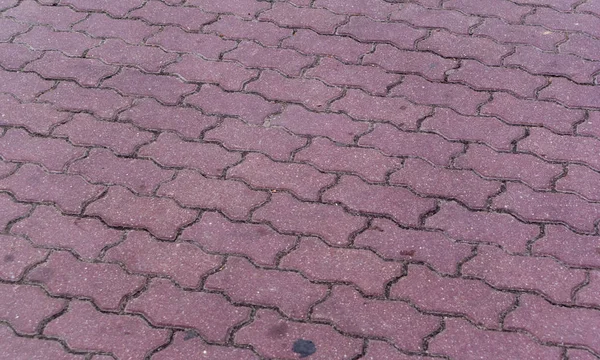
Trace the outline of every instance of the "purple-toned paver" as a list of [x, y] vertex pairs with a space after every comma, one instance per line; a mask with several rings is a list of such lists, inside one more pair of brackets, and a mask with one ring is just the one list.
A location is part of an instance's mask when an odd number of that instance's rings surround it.
[[194, 333], [186, 332], [178, 332], [176, 334], [168, 347], [154, 354], [152, 358], [158, 360], [186, 360], [200, 355], [208, 358], [212, 358], [222, 360], [259, 360], [258, 356], [248, 349], [239, 348], [208, 344]]
[[10, 223], [24, 216], [29, 214], [31, 207], [30, 205], [15, 202], [11, 196], [3, 192], [0, 196], [0, 230], [2, 230]]
[[51, 358], [57, 360], [80, 360], [84, 359], [84, 355], [77, 355], [68, 353], [66, 349], [57, 341], [40, 339], [18, 336], [7, 326], [0, 326], [0, 336], [3, 346], [3, 355], [9, 358], [41, 359], [46, 358]]
[[45, 259], [49, 252], [48, 250], [35, 248], [24, 238], [16, 236], [0, 234], [0, 239], [3, 245], [0, 249], [0, 254], [2, 261], [0, 264], [0, 279], [6, 281], [16, 281], [20, 279], [24, 273], [26, 269]]

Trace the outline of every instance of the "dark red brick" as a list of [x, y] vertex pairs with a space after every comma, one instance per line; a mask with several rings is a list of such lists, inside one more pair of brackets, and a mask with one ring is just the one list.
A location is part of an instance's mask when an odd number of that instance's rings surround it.
[[209, 290], [216, 290], [224, 293], [235, 302], [264, 306], [273, 306], [278, 308], [286, 315], [292, 318], [298, 318], [305, 319], [311, 306], [326, 295], [329, 288], [325, 285], [313, 284], [296, 272], [292, 272], [257, 268], [244, 258], [234, 257], [229, 257], [227, 262], [223, 269], [217, 273], [208, 277], [204, 287]]
[[539, 93], [538, 98], [542, 100], [553, 100], [570, 107], [584, 107], [600, 109], [600, 88], [593, 85], [580, 85], [563, 78], [553, 78], [549, 86], [543, 89]]
[[[38, 58], [42, 55], [42, 52], [32, 50], [25, 45], [13, 43], [0, 43], [0, 66], [9, 70], [19, 70], [27, 63]], [[1, 19], [0, 22], [0, 28], [4, 26]]]
[[518, 23], [524, 15], [530, 12], [532, 8], [527, 6], [519, 6], [510, 1], [502, 0], [450, 0], [444, 2], [443, 7], [446, 9], [453, 9], [458, 10], [466, 14], [470, 14], [484, 16], [498, 17], [512, 23]]
[[[296, 51], [291, 49], [285, 49], [268, 47], [264, 47], [256, 43], [249, 41], [242, 41], [236, 49], [225, 54], [222, 59], [229, 60], [235, 60], [249, 68], [265, 68], [274, 69], [279, 71], [286, 75], [293, 76], [299, 76], [302, 70], [315, 62], [315, 58], [303, 55]], [[253, 72], [252, 77], [256, 75], [257, 72]], [[235, 75], [231, 74], [227, 77]]]
[[445, 330], [430, 341], [428, 351], [429, 353], [470, 360], [491, 358], [545, 360], [557, 360], [562, 359], [562, 349], [558, 347], [552, 347], [540, 345], [536, 341], [526, 334], [513, 332], [489, 331], [476, 327], [464, 319], [456, 318], [446, 318], [445, 323]]
[[231, 115], [236, 116], [251, 124], [262, 125], [266, 117], [277, 112], [281, 111], [281, 105], [276, 103], [266, 101], [259, 96], [251, 94], [241, 93], [231, 93], [225, 92], [218, 87], [213, 85], [204, 85], [198, 92], [186, 98], [184, 102], [201, 108], [205, 113]]
[[0, 41], [8, 41], [14, 36], [18, 34], [26, 32], [30, 26], [27, 24], [18, 22], [13, 20], [9, 18], [4, 18], [4, 17], [0, 19]]
[[557, 43], [564, 41], [566, 37], [564, 33], [546, 30], [546, 28], [539, 26], [508, 24], [500, 19], [494, 18], [485, 18], [482, 24], [476, 27], [473, 32], [474, 35], [484, 35], [492, 38], [500, 43], [511, 44], [519, 44], [532, 45], [540, 49], [548, 51], [554, 51]]
[[348, 286], [335, 286], [331, 296], [324, 302], [317, 305], [314, 309], [312, 317], [314, 319], [331, 321], [339, 329], [350, 334], [365, 337], [374, 337], [386, 339], [403, 349], [416, 352], [422, 350], [422, 343], [424, 338], [438, 328], [440, 324], [439, 318], [429, 315], [423, 315], [406, 303], [402, 302], [367, 299], [361, 296], [359, 292]]
[[485, 180], [481, 178], [471, 171], [438, 168], [421, 159], [410, 158], [405, 160], [403, 167], [391, 175], [389, 180], [390, 184], [407, 186], [419, 193], [426, 196], [449, 198], [454, 198], [473, 208], [485, 208], [488, 198], [500, 191], [501, 183]]
[[149, 1], [141, 8], [136, 9], [127, 15], [131, 18], [140, 18], [145, 20], [152, 24], [159, 25], [177, 25], [187, 31], [197, 31], [201, 30], [203, 25], [211, 22], [217, 19], [217, 15], [206, 13], [197, 8], [189, 7], [168, 6], [160, 1]]
[[537, 255], [550, 255], [571, 266], [583, 267], [600, 268], [600, 257], [598, 257], [598, 252], [600, 248], [600, 237], [595, 235], [580, 235], [573, 232], [564, 226], [554, 225], [545, 225], [545, 236], [535, 242], [532, 247], [532, 252]]
[[355, 16], [358, 15], [363, 15], [378, 20], [387, 20], [390, 13], [397, 9], [397, 5], [376, 0], [349, 0], [341, 2], [334, 0], [316, 0], [313, 6], [320, 8], [325, 8], [335, 13]]
[[343, 35], [348, 35], [362, 42], [376, 42], [380, 43], [385, 42], [390, 43], [401, 49], [416, 49], [414, 44], [416, 40], [424, 37], [427, 33], [425, 29], [416, 29], [405, 24], [401, 23], [381, 22], [375, 21], [362, 16], [351, 17], [349, 22], [338, 28], [338, 34]]
[[85, 51], [101, 43], [101, 39], [94, 39], [81, 33], [73, 32], [62, 32], [54, 31], [47, 27], [43, 26], [34, 26], [33, 29], [26, 33], [18, 36], [15, 40], [16, 43], [22, 43], [27, 45], [34, 50], [58, 50], [69, 56], [82, 56]]
[[132, 192], [121, 186], [111, 186], [108, 191], [107, 195], [89, 205], [86, 209], [86, 215], [97, 216], [101, 217], [105, 222], [111, 226], [135, 228], [142, 228], [148, 230], [155, 236], [161, 239], [171, 240], [175, 238], [180, 228], [192, 222], [196, 219], [198, 212], [194, 210], [182, 209], [172, 199], [135, 196]]
[[590, 112], [588, 118], [582, 123], [578, 125], [576, 130], [577, 134], [594, 136], [600, 139], [600, 111], [596, 111]]
[[269, 8], [269, 4], [252, 0], [226, 0], [215, 2], [211, 0], [189, 0], [185, 4], [194, 6], [208, 12], [217, 13], [230, 13], [243, 18], [251, 19], [255, 17], [258, 12]]
[[259, 360], [258, 356], [254, 354], [251, 350], [231, 347], [208, 344], [199, 337], [189, 338], [186, 332], [177, 332], [174, 337], [170, 345], [165, 349], [153, 354], [152, 358], [156, 360], [185, 360], [192, 359], [199, 356], [207, 357], [208, 359], [231, 360]]
[[52, 79], [67, 79], [74, 80], [83, 86], [95, 87], [100, 80], [117, 72], [118, 68], [114, 66], [104, 64], [100, 61], [93, 59], [73, 58], [67, 57], [56, 51], [45, 52], [43, 57], [28, 64], [24, 69], [36, 72], [45, 78]]
[[137, 359], [144, 358], [152, 350], [166, 343], [169, 336], [169, 331], [164, 329], [155, 329], [148, 326], [141, 318], [137, 317], [102, 313], [94, 309], [92, 303], [76, 300], [72, 300], [69, 306], [69, 311], [49, 323], [44, 330], [44, 335], [60, 338], [66, 342], [70, 348], [79, 351], [110, 352], [120, 359]]
[[278, 254], [288, 250], [294, 245], [296, 237], [292, 236], [279, 234], [266, 225], [251, 224], [247, 223], [231, 222], [218, 213], [212, 212], [204, 212], [200, 221], [185, 229], [179, 237], [183, 240], [189, 240], [198, 244], [204, 249], [211, 252], [216, 252], [247, 256], [258, 265], [274, 265]]
[[147, 317], [152, 323], [158, 326], [172, 326], [196, 329], [202, 337], [212, 342], [224, 343], [232, 328], [246, 320], [251, 312], [248, 308], [233, 306], [222, 295], [210, 293], [182, 290], [174, 285], [169, 280], [161, 279], [153, 279], [150, 284], [149, 288], [138, 297], [130, 301], [126, 307], [126, 311], [140, 313]]
[[339, 206], [314, 203], [301, 202], [293, 198], [291, 195], [283, 193], [276, 193], [272, 195], [271, 201], [254, 212], [253, 216], [253, 220], [258, 221], [267, 221], [273, 225], [273, 227], [281, 231], [291, 233], [300, 233], [308, 235], [316, 235], [322, 237], [328, 244], [345, 245], [349, 243], [349, 235], [365, 226], [366, 222], [365, 218], [348, 214]]
[[222, 39], [218, 36], [210, 34], [196, 33], [188, 33], [176, 27], [166, 27], [164, 30], [154, 35], [145, 42], [149, 45], [158, 45], [168, 51], [187, 52], [197, 54], [212, 60], [217, 60], [222, 53], [235, 48], [237, 42]]
[[528, 331], [541, 341], [569, 345], [575, 345], [587, 347], [596, 353], [600, 353], [600, 346], [595, 335], [595, 331], [600, 321], [600, 312], [594, 309], [570, 308], [550, 304], [539, 296], [525, 294], [520, 297], [519, 307], [507, 316], [504, 323], [506, 329], [522, 329]]
[[145, 2], [142, 0], [123, 0], [118, 2], [114, 2], [107, 0], [100, 1], [96, 0], [60, 0], [61, 4], [72, 5], [76, 9], [82, 11], [104, 11], [115, 17], [119, 17], [123, 16], [128, 12], [133, 9], [140, 7]]
[[570, 33], [567, 41], [559, 46], [559, 51], [578, 55], [587, 59], [599, 61], [600, 59], [600, 41], [580, 33]]
[[241, 154], [229, 152], [217, 145], [197, 142], [185, 141], [181, 140], [176, 134], [170, 133], [162, 133], [155, 142], [141, 147], [138, 152], [138, 156], [151, 158], [163, 166], [196, 168], [206, 174], [218, 176], [222, 173], [225, 168], [237, 162], [241, 159]]
[[80, 213], [85, 203], [97, 197], [105, 190], [104, 186], [90, 184], [78, 176], [47, 173], [40, 166], [32, 164], [23, 164], [14, 174], [7, 178], [0, 180], [0, 189], [11, 192], [19, 201], [43, 203], [50, 202], [56, 204], [63, 212], [76, 214]]
[[68, 119], [70, 114], [56, 111], [53, 106], [48, 104], [34, 103], [21, 103], [12, 96], [5, 94], [0, 94], [0, 125], [5, 126], [20, 126], [24, 127], [31, 132], [47, 135], [51, 127]]
[[4, 193], [0, 193], [0, 231], [3, 232], [7, 225], [11, 222], [15, 220], [28, 214], [31, 208], [31, 206], [15, 202], [12, 199], [9, 195]]
[[560, 12], [547, 8], [538, 8], [535, 13], [526, 17], [524, 22], [527, 24], [541, 25], [549, 29], [558, 30], [587, 33], [597, 37], [600, 36], [600, 19], [596, 15], [581, 13], [583, 14], [566, 13]]
[[568, 166], [568, 172], [566, 176], [559, 179], [556, 183], [556, 190], [575, 193], [581, 195], [587, 199], [593, 201], [600, 201], [600, 197], [597, 190], [600, 185], [600, 174], [584, 166], [572, 164]]
[[353, 63], [358, 63], [360, 57], [371, 50], [371, 45], [358, 42], [348, 37], [322, 35], [307, 29], [298, 29], [292, 36], [288, 37], [282, 41], [282, 47], [295, 49], [305, 54], [313, 55], [334, 56], [346, 62]]
[[118, 65], [131, 65], [136, 66], [148, 72], [159, 72], [163, 66], [176, 60], [177, 54], [166, 52], [157, 47], [129, 45], [120, 39], [107, 39], [99, 46], [91, 49], [87, 52], [86, 57], [91, 58], [100, 59], [106, 63]]
[[320, 110], [324, 109], [328, 102], [338, 97], [342, 94], [342, 89], [328, 86], [319, 80], [300, 78], [288, 78], [274, 71], [268, 70], [264, 70], [259, 79], [246, 85], [246, 90], [258, 93], [270, 100], [277, 100], [287, 102], [300, 103], [313, 110]]
[[277, 160], [289, 160], [291, 153], [306, 144], [306, 140], [302, 138], [295, 136], [281, 129], [249, 125], [240, 120], [229, 118], [225, 118], [219, 126], [210, 130], [204, 134], [204, 140], [215, 141], [219, 142], [228, 149], [242, 151], [255, 151], [262, 152]]
[[204, 31], [217, 34], [219, 36], [232, 39], [247, 39], [257, 41], [265, 46], [277, 46], [282, 39], [286, 38], [292, 34], [292, 30], [279, 27], [273, 23], [267, 22], [247, 21], [231, 15], [221, 15], [219, 20], [204, 27]]
[[306, 8], [298, 8], [284, 2], [276, 2], [270, 9], [262, 13], [258, 16], [259, 20], [264, 20], [273, 22], [283, 27], [300, 28], [308, 28], [323, 34], [333, 34], [335, 29], [346, 20], [346, 16], [338, 15], [324, 9]]
[[62, 7], [43, 6], [32, 0], [26, 0], [21, 2], [17, 7], [14, 7], [4, 12], [3, 15], [15, 18], [22, 22], [39, 25], [49, 25], [56, 30], [66, 31], [70, 30], [71, 25], [85, 19], [86, 14], [76, 12], [67, 7]]
[[30, 101], [35, 99], [40, 94], [50, 89], [53, 85], [52, 81], [43, 80], [39, 75], [32, 73], [11, 72], [0, 69], [0, 93], [9, 93], [23, 101]]
[[119, 38], [130, 44], [140, 44], [150, 36], [158, 31], [158, 27], [153, 27], [148, 25], [142, 21], [126, 19], [114, 19], [102, 13], [92, 13], [89, 17], [73, 26], [74, 30], [83, 32], [97, 38]]
[[512, 150], [512, 141], [522, 138], [525, 134], [525, 129], [521, 127], [512, 127], [493, 117], [469, 116], [460, 115], [449, 109], [437, 108], [434, 115], [425, 119], [422, 123], [420, 129], [437, 133], [450, 140], [458, 140], [474, 142], [482, 142], [496, 149], [503, 150]]
[[331, 359], [350, 359], [360, 354], [363, 346], [363, 340], [342, 335], [329, 325], [312, 323], [290, 321], [280, 316], [276, 311], [267, 309], [259, 309], [256, 313], [254, 321], [236, 332], [234, 341], [238, 344], [251, 346], [261, 355], [267, 358], [290, 359], [297, 359], [299, 355], [292, 351], [293, 345], [298, 339], [312, 341], [318, 351], [310, 359], [326, 360]]
[[547, 296], [555, 302], [571, 303], [571, 291], [585, 280], [585, 272], [581, 270], [569, 269], [553, 259], [546, 257], [538, 257], [510, 255], [495, 246], [480, 246], [476, 257], [466, 263], [462, 267], [462, 274], [482, 279], [496, 288], [518, 290], [536, 291]]
[[70, 253], [61, 251], [52, 253], [46, 262], [36, 267], [27, 274], [27, 280], [43, 284], [50, 294], [57, 296], [69, 296], [90, 298], [100, 308], [104, 310], [118, 310], [120, 304], [124, 297], [140, 289], [145, 284], [145, 277], [127, 274], [120, 266], [114, 264], [90, 263], [79, 261]]
[[527, 243], [535, 238], [539, 235], [540, 230], [538, 226], [521, 223], [511, 216], [507, 214], [483, 212], [473, 212], [466, 209], [453, 202], [448, 202], [441, 205], [441, 210], [426, 220], [426, 226], [441, 229], [449, 236], [455, 239], [473, 242], [491, 243], [498, 244], [508, 251], [517, 253], [525, 251]]
[[407, 132], [400, 131], [390, 125], [384, 124], [377, 124], [373, 131], [361, 137], [357, 144], [372, 147], [379, 149], [387, 155], [413, 157], [420, 157], [437, 165], [444, 166], [448, 165], [453, 156], [462, 151], [463, 147], [462, 143], [454, 143], [447, 141], [438, 135], [434, 134]]
[[430, 82], [418, 76], [410, 75], [406, 75], [401, 84], [390, 90], [390, 95], [402, 96], [419, 104], [432, 105], [437, 105], [445, 107], [449, 107], [462, 114], [471, 115], [475, 115], [479, 106], [489, 99], [489, 94], [484, 92], [477, 92], [466, 86], [458, 84], [438, 83]]
[[444, 28], [454, 33], [468, 35], [471, 27], [480, 21], [478, 17], [466, 15], [460, 12], [437, 9], [431, 9], [411, 3], [403, 3], [399, 9], [391, 13], [390, 20], [399, 21], [397, 20], [408, 22], [418, 27], [437, 28]]
[[[251, 209], [266, 201], [268, 197], [267, 193], [250, 189], [243, 183], [238, 181], [207, 178], [197, 172], [189, 170], [181, 170], [174, 180], [162, 184], [156, 193], [160, 196], [165, 196], [173, 198], [185, 206], [214, 210], [217, 209], [223, 212], [228, 217], [239, 220], [243, 220], [247, 218]], [[196, 190], [204, 189], [200, 192]]]
[[22, 337], [15, 335], [9, 327], [4, 325], [0, 327], [0, 336], [3, 346], [2, 352], [7, 358], [14, 359], [46, 359], [50, 358], [54, 360], [83, 360], [85, 355], [76, 355], [69, 353], [63, 348], [59, 342], [55, 341], [42, 339]]
[[0, 279], [6, 281], [18, 281], [23, 275], [26, 269], [39, 262], [45, 259], [49, 251], [43, 249], [35, 248], [26, 240], [21, 237], [0, 234], [0, 238], [3, 246], [0, 247], [0, 255], [1, 259], [0, 266]]

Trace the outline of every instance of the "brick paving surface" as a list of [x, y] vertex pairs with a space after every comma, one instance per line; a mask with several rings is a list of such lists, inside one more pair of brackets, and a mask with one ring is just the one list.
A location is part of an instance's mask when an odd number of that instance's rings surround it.
[[600, 0], [0, 0], [0, 360], [206, 359], [211, 360], [279, 359], [374, 360], [488, 359], [493, 360], [600, 360]]

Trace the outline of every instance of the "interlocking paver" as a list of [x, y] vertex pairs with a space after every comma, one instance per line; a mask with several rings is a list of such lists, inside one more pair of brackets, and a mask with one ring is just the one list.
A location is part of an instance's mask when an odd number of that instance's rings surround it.
[[8, 176], [14, 172], [17, 168], [19, 164], [11, 162], [6, 162], [2, 160], [0, 160], [0, 178], [3, 178]]
[[500, 43], [513, 44], [524, 44], [531, 45], [543, 50], [552, 51], [556, 50], [556, 45], [566, 39], [566, 34], [556, 31], [550, 31], [541, 26], [509, 24], [497, 18], [485, 18], [482, 24], [478, 26], [473, 30], [473, 34], [478, 35], [484, 35], [492, 38]]
[[100, 61], [92, 59], [72, 58], [63, 55], [59, 52], [53, 51], [51, 52], [46, 52], [43, 57], [28, 64], [24, 69], [28, 71], [33, 71], [48, 79], [69, 79], [74, 80], [83, 86], [95, 87], [100, 80], [117, 72], [118, 68], [114, 66], [104, 64]]
[[585, 107], [589, 108], [600, 109], [600, 89], [593, 85], [583, 85], [577, 84], [569, 80], [561, 78], [556, 78], [551, 81], [549, 86], [540, 91], [538, 97], [542, 100], [553, 100], [570, 107]]
[[127, 15], [131, 18], [140, 18], [157, 25], [176, 25], [181, 27], [187, 31], [200, 31], [203, 25], [211, 22], [217, 19], [217, 15], [207, 13], [197, 8], [189, 7], [168, 6], [160, 1], [149, 1], [141, 8], [136, 9]]
[[32, 338], [22, 337], [15, 335], [11, 329], [7, 326], [2, 325], [0, 328], [0, 339], [2, 339], [4, 356], [15, 359], [19, 358], [32, 359], [37, 359], [50, 358], [58, 360], [80, 360], [84, 359], [84, 355], [77, 355], [69, 353], [64, 349], [60, 343], [56, 341]]
[[193, 358], [201, 354], [206, 357], [223, 360], [259, 360], [258, 356], [248, 349], [244, 349], [208, 344], [199, 337], [195, 337], [189, 338], [188, 332], [177, 332], [170, 345], [166, 348], [154, 354], [151, 358], [158, 360], [184, 360]]
[[414, 44], [416, 40], [424, 37], [428, 33], [423, 29], [416, 29], [405, 24], [400, 23], [380, 22], [361, 16], [350, 17], [350, 21], [342, 26], [338, 30], [338, 34], [344, 35], [348, 35], [362, 42], [381, 42], [390, 43], [401, 49], [408, 49], [410, 50], [415, 48]]
[[24, 23], [20, 23], [13, 20], [9, 18], [4, 18], [4, 17], [0, 19], [0, 41], [6, 41], [10, 40], [13, 36], [27, 31], [30, 27], [30, 25]]
[[136, 66], [148, 72], [159, 72], [163, 66], [177, 59], [177, 54], [172, 53], [168, 53], [157, 47], [130, 45], [120, 39], [106, 39], [100, 46], [92, 48], [87, 53], [85, 57], [99, 59], [109, 64], [122, 65], [129, 65]]
[[197, 286], [201, 277], [213, 270], [217, 269], [222, 263], [222, 256], [207, 254], [192, 244], [179, 242], [175, 243], [156, 241], [147, 232], [133, 231], [128, 234], [125, 241], [109, 249], [103, 259], [111, 262], [116, 261], [124, 264], [129, 271], [137, 274], [166, 275], [177, 281], [180, 285], [193, 288]]
[[450, 0], [443, 3], [443, 8], [458, 10], [467, 14], [496, 17], [506, 20], [511, 23], [518, 23], [524, 15], [530, 12], [532, 8], [527, 6], [519, 6], [513, 2], [505, 0]]
[[218, 59], [219, 55], [224, 52], [232, 49], [236, 46], [236, 42], [222, 39], [218, 36], [210, 34], [196, 33], [189, 33], [177, 27], [168, 26], [162, 31], [155, 34], [145, 42], [149, 45], [157, 45], [168, 51], [187, 52], [197, 54], [209, 59], [214, 60]]
[[123, 232], [109, 228], [97, 219], [76, 217], [64, 215], [52, 206], [38, 205], [30, 216], [14, 224], [11, 229], [11, 233], [15, 234], [24, 235], [34, 244], [41, 247], [67, 249], [72, 250], [81, 257], [85, 259], [95, 259], [105, 247], [120, 242]]
[[76, 9], [82, 11], [104, 11], [115, 17], [121, 17], [131, 10], [142, 6], [144, 2], [143, 0], [125, 0], [117, 2], [113, 2], [110, 0], [60, 0], [61, 4], [73, 6]]
[[211, 293], [181, 290], [168, 280], [162, 279], [153, 279], [147, 289], [138, 297], [128, 302], [126, 311], [144, 314], [153, 324], [192, 328], [199, 332], [204, 338], [212, 342], [224, 343], [231, 328], [246, 320], [250, 312], [249, 308], [233, 306], [222, 295]]
[[26, 269], [45, 259], [49, 252], [48, 250], [34, 248], [28, 241], [21, 237], [9, 235], [0, 234], [0, 238], [3, 245], [0, 249], [0, 257], [2, 258], [2, 262], [0, 262], [0, 279], [6, 281], [18, 281], [23, 275]]
[[[537, 255], [550, 255], [569, 265], [583, 267], [600, 268], [600, 259], [597, 255], [600, 244], [600, 237], [593, 235], [581, 235], [575, 233], [563, 226], [557, 225], [545, 225], [545, 236], [534, 243], [532, 247], [532, 252]], [[570, 246], [561, 246], [566, 243]]]
[[259, 2], [251, 0], [226, 0], [215, 2], [211, 0], [190, 0], [186, 2], [189, 5], [197, 7], [205, 11], [213, 13], [223, 13], [227, 14], [231, 13], [240, 17], [250, 19], [254, 18], [257, 13], [261, 11], [269, 8], [269, 4], [264, 2]]
[[4, 193], [0, 193], [0, 231], [3, 231], [9, 223], [22, 217], [29, 214], [31, 207], [28, 205], [15, 202], [9, 195]]
[[94, 39], [81, 33], [73, 32], [64, 32], [54, 31], [47, 27], [43, 26], [34, 26], [31, 30], [24, 34], [17, 36], [14, 42], [26, 44], [35, 50], [59, 50], [69, 56], [81, 56], [87, 50], [101, 43], [101, 39]]
[[580, 305], [589, 306], [593, 306], [598, 307], [600, 304], [600, 298], [598, 294], [600, 294], [600, 272], [596, 271], [591, 271], [589, 277], [590, 275], [590, 280], [588, 284], [579, 291], [577, 293], [575, 299], [576, 303]]
[[469, 29], [480, 22], [479, 17], [466, 15], [458, 11], [452, 11], [437, 9], [431, 9], [411, 3], [401, 4], [400, 9], [393, 12], [390, 17], [391, 20], [398, 20], [410, 23], [418, 27], [437, 28], [444, 28], [454, 33], [469, 35]]
[[243, 41], [233, 50], [226, 53], [222, 58], [226, 60], [234, 60], [242, 64], [247, 67], [254, 68], [265, 68], [277, 70], [289, 76], [296, 76], [300, 75], [301, 71], [315, 62], [314, 57], [303, 55], [296, 51], [291, 49], [284, 49], [269, 47], [264, 47], [256, 43], [248, 41]]
[[561, 12], [548, 8], [538, 8], [534, 14], [528, 15], [525, 19], [526, 24], [542, 25], [550, 29], [567, 31], [582, 32], [596, 36], [600, 36], [600, 19], [596, 15], [581, 13], [583, 14], [569, 14]]
[[119, 38], [130, 44], [140, 44], [150, 36], [158, 31], [158, 28], [152, 27], [141, 21], [128, 19], [115, 19], [110, 17], [105, 14], [93, 13], [83, 21], [73, 26], [74, 30], [83, 32], [95, 38]]
[[363, 15], [378, 20], [387, 20], [389, 14], [398, 8], [398, 5], [391, 3], [384, 2], [376, 0], [349, 0], [342, 2], [334, 0], [316, 0], [313, 5], [318, 8], [325, 8], [335, 13], [350, 15]]
[[39, 75], [32, 73], [19, 73], [0, 70], [0, 93], [9, 93], [23, 101], [30, 101], [35, 99], [40, 94], [50, 89], [54, 84], [50, 81], [42, 79]]
[[[32, 50], [28, 47], [26, 45], [13, 43], [0, 43], [0, 66], [8, 70], [18, 70], [22, 68], [27, 63], [40, 57], [43, 54], [39, 51]], [[0, 29], [2, 26], [0, 22], [0, 24]]]
[[587, 167], [573, 164], [567, 167], [568, 171], [566, 176], [559, 179], [556, 183], [556, 190], [560, 191], [571, 192], [581, 195], [587, 199], [593, 201], [600, 201], [600, 197], [596, 190], [600, 184], [600, 173], [597, 172]]
[[85, 19], [86, 14], [82, 13], [78, 13], [67, 7], [42, 6], [33, 0], [26, 0], [19, 3], [19, 5], [3, 12], [4, 16], [12, 17], [20, 21], [32, 24], [40, 25], [48, 25], [57, 30], [62, 30], [66, 31], [70, 29], [71, 25]]
[[599, 358], [586, 350], [573, 349], [571, 348], [567, 349], [567, 353], [568, 359], [573, 360], [596, 360]]
[[261, 20], [273, 22], [282, 27], [301, 28], [308, 28], [323, 34], [333, 34], [336, 27], [346, 21], [346, 16], [337, 15], [327, 10], [314, 8], [296, 7], [286, 2], [275, 2], [269, 10], [261, 13], [258, 17]]
[[282, 47], [295, 49], [305, 54], [313, 55], [334, 56], [346, 62], [357, 63], [362, 55], [370, 51], [371, 45], [358, 42], [348, 37], [343, 37], [327, 35], [322, 35], [308, 29], [298, 29], [293, 34], [282, 41]]
[[69, 118], [69, 113], [59, 112], [52, 106], [48, 104], [34, 103], [21, 103], [11, 95], [5, 94], [0, 94], [0, 126], [21, 126], [25, 128], [30, 132], [47, 135], [52, 127], [57, 124], [64, 122]]
[[578, 33], [573, 33], [569, 35], [568, 40], [559, 46], [560, 51], [577, 55], [590, 60], [600, 61], [600, 41], [592, 38], [584, 34]]
[[225, 38], [236, 39], [249, 39], [257, 41], [265, 46], [277, 46], [281, 40], [292, 35], [293, 30], [289, 29], [281, 28], [274, 24], [267, 22], [247, 21], [232, 15], [221, 15], [217, 21], [204, 27], [204, 31], [214, 33]]
[[578, 125], [576, 130], [577, 134], [588, 135], [594, 136], [600, 139], [600, 111], [595, 111], [593, 112], [589, 112], [588, 118], [582, 123]]
[[368, 360], [376, 360], [380, 359], [395, 360], [424, 360], [433, 359], [432, 357], [426, 356], [417, 356], [407, 355], [401, 352], [387, 342], [376, 340], [369, 340], [367, 349], [363, 359]]

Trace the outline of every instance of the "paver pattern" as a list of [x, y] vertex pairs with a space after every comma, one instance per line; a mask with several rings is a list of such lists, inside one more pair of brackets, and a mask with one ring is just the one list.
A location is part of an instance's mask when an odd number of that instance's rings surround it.
[[600, 0], [0, 0], [0, 359], [21, 360], [199, 359], [216, 360], [432, 360], [592, 360], [600, 356]]

